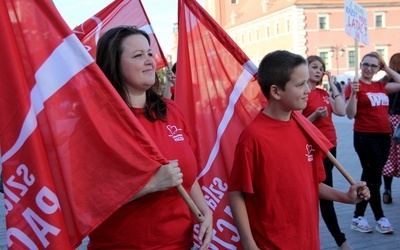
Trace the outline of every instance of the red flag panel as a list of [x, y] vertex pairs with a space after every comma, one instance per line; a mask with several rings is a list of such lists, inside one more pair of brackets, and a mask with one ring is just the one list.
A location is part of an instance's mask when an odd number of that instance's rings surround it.
[[233, 155], [237, 140], [242, 130], [264, 106], [266, 102], [254, 77], [258, 69], [226, 33], [196, 1], [180, 0], [178, 8], [179, 16], [177, 75], [176, 94], [175, 99], [180, 105], [191, 127], [197, 146], [196, 154], [201, 171], [198, 178], [208, 204], [213, 211], [215, 222], [212, 249], [235, 249], [241, 247], [237, 230], [234, 226], [232, 216], [228, 202], [227, 183], [233, 160]]
[[97, 41], [101, 35], [111, 28], [121, 25], [133, 25], [145, 31], [149, 34], [151, 41], [151, 46], [157, 65], [157, 70], [168, 65], [165, 57], [158, 42], [146, 13], [140, 0], [117, 0], [114, 1], [96, 14], [74, 29], [74, 32], [85, 46], [94, 59], [95, 58]]
[[119, 96], [77, 38], [68, 27], [55, 9], [51, 1], [35, 0], [8, 0], [0, 2], [0, 27], [4, 35], [0, 42], [0, 46], [6, 49], [1, 53], [0, 70], [2, 77], [0, 84], [0, 145], [5, 197], [7, 240], [9, 249], [73, 249], [81, 244], [81, 240], [122, 204], [143, 187], [161, 164], [166, 162], [144, 129]]

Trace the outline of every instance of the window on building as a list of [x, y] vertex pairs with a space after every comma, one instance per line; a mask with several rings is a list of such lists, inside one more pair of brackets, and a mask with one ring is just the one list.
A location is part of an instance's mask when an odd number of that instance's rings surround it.
[[329, 28], [328, 21], [328, 15], [319, 15], [318, 18], [319, 29], [322, 30], [327, 30]]
[[348, 64], [349, 68], [355, 68], [355, 51], [348, 51]]
[[374, 16], [375, 18], [375, 26], [376, 28], [380, 28], [385, 27], [385, 16], [383, 12], [376, 12]]
[[275, 26], [276, 35], [279, 35], [280, 31], [279, 23], [276, 23]]
[[387, 45], [378, 45], [375, 47], [375, 51], [386, 61], [389, 59], [387, 59], [388, 57], [388, 49]]
[[321, 58], [325, 63], [326, 69], [328, 69], [326, 70], [331, 69], [329, 57], [329, 51], [322, 51], [318, 53], [320, 54], [319, 55]]
[[287, 28], [286, 26], [287, 29], [287, 32], [291, 32], [291, 24], [290, 20], [287, 20], [286, 23]]
[[231, 0], [231, 4], [238, 4], [239, 0]]
[[248, 42], [251, 42], [252, 40], [251, 31], [249, 31], [248, 34]]
[[266, 28], [266, 37], [267, 39], [270, 35], [270, 28], [268, 25]]
[[255, 31], [255, 38], [257, 42], [259, 39], [259, 30], [258, 27]]
[[244, 34], [241, 34], [241, 44], [244, 44]]

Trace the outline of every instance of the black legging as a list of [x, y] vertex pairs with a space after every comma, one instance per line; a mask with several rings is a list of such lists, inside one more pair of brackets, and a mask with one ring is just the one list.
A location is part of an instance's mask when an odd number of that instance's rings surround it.
[[376, 221], [385, 216], [384, 215], [381, 204], [380, 187], [382, 183], [382, 170], [388, 157], [390, 148], [390, 133], [372, 133], [354, 132], [354, 147], [359, 157], [363, 169], [361, 177], [361, 180], [367, 182], [367, 186], [369, 187], [371, 196], [368, 201], [363, 201], [357, 204], [354, 214], [354, 218], [364, 215], [368, 203], [370, 203]]
[[[340, 246], [346, 241], [345, 234], [341, 232], [337, 219], [333, 201], [322, 199], [320, 199], [320, 209], [322, 217], [327, 227], [334, 239], [337, 245]], [[324, 158], [324, 166], [326, 175], [326, 179], [323, 183], [331, 187], [333, 186], [333, 181], [332, 172], [334, 165], [328, 158]], [[336, 146], [330, 150], [330, 151], [333, 156], [336, 157]]]

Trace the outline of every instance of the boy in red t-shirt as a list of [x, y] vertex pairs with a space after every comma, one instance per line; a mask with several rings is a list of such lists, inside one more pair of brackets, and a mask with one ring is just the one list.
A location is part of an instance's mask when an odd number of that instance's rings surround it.
[[285, 51], [275, 51], [265, 56], [259, 65], [258, 79], [262, 92], [268, 100], [268, 105], [241, 134], [235, 152], [235, 159], [230, 179], [229, 192], [230, 203], [234, 219], [240, 235], [243, 247], [247, 249], [320, 249], [318, 198], [337, 201], [345, 203], [355, 203], [369, 199], [370, 194], [365, 182], [360, 182], [352, 185], [347, 193], [341, 192], [322, 183], [325, 177], [324, 169], [322, 160], [326, 152], [322, 152], [309, 135], [305, 133], [301, 126], [294, 118], [293, 110], [301, 110], [305, 108], [310, 90], [307, 83], [309, 76], [306, 60], [301, 56]]

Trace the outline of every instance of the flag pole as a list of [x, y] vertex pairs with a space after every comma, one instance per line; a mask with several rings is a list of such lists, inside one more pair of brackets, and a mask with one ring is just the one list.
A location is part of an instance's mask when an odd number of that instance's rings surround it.
[[182, 185], [180, 185], [176, 187], [178, 191], [186, 203], [193, 214], [197, 219], [199, 223], [205, 222], [204, 221], [205, 219], [203, 215], [195, 204]]
[[355, 180], [350, 176], [350, 175], [339, 162], [329, 151], [327, 154], [328, 159], [333, 163], [338, 170], [345, 178], [351, 185], [356, 184]]

